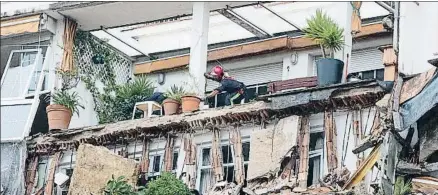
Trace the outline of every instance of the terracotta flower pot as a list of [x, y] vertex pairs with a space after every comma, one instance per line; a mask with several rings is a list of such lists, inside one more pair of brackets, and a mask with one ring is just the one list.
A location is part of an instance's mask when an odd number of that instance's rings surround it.
[[192, 112], [198, 110], [199, 110], [199, 106], [201, 101], [201, 99], [195, 96], [183, 96], [182, 99], [182, 111], [186, 113], [187, 112]]
[[55, 104], [56, 105], [50, 105], [46, 107], [46, 111], [48, 116], [49, 129], [51, 130], [55, 130], [68, 129], [72, 116], [72, 111], [64, 106]]
[[178, 112], [179, 106], [180, 108], [180, 103], [176, 100], [174, 99], [168, 98], [164, 100], [162, 104], [163, 106], [165, 115], [172, 115]]

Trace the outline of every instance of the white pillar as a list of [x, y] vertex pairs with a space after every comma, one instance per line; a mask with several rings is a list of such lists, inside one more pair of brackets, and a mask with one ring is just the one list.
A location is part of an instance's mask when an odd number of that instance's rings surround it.
[[193, 2], [193, 20], [191, 36], [190, 58], [189, 65], [189, 71], [190, 75], [189, 79], [189, 83], [191, 86], [191, 90], [199, 95], [203, 96], [205, 92], [205, 83], [206, 81], [203, 75], [206, 71], [207, 65], [207, 51], [208, 41], [209, 19], [209, 9], [208, 2]]
[[[349, 1], [347, 2], [337, 2], [340, 4], [339, 9], [336, 13], [340, 15], [338, 16], [334, 16], [336, 17], [336, 21], [340, 26], [340, 27], [344, 29], [344, 34], [343, 32], [345, 43], [344, 42], [344, 47], [342, 50], [335, 52], [334, 56], [335, 58], [343, 61], [344, 62], [344, 66], [343, 77], [342, 81], [345, 82], [345, 79], [346, 75], [344, 75], [346, 71], [347, 65], [350, 66], [351, 59], [352, 45], [351, 24], [351, 19], [353, 11], [352, 5], [351, 5]], [[348, 62], [347, 61], [347, 54], [349, 55]]]

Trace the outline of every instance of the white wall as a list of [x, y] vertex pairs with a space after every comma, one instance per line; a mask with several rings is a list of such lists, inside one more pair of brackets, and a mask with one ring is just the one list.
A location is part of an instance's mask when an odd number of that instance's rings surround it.
[[3, 2], [2, 0], [1, 5], [1, 17], [14, 15], [18, 12], [22, 14], [30, 12], [35, 11], [45, 10], [48, 9], [50, 4], [57, 3], [55, 2]]
[[438, 6], [438, 2], [419, 2], [419, 6], [418, 6], [412, 2], [401, 2], [400, 13], [400, 41], [399, 46], [400, 50], [399, 55], [399, 70], [406, 74], [414, 74], [423, 72], [433, 67], [426, 61], [438, 57], [438, 54], [434, 57], [434, 53], [438, 53]]
[[187, 69], [182, 69], [184, 70], [179, 70], [171, 71], [163, 73], [165, 77], [164, 79], [164, 83], [159, 85], [158, 80], [159, 73], [155, 73], [147, 74], [146, 77], [152, 81], [158, 92], [163, 92], [163, 93], [170, 89], [173, 85], [179, 86], [183, 86], [185, 81], [186, 82], [187, 82], [189, 78], [189, 74]]
[[90, 126], [97, 125], [99, 121], [98, 119], [97, 112], [94, 111], [94, 102], [93, 98], [91, 94], [86, 87], [84, 82], [80, 81], [76, 87], [70, 90], [70, 93], [74, 91], [78, 93], [78, 95], [80, 98], [79, 102], [83, 105], [85, 109], [79, 108], [79, 116], [76, 114], [74, 114], [71, 120], [69, 128], [77, 128], [86, 126]]

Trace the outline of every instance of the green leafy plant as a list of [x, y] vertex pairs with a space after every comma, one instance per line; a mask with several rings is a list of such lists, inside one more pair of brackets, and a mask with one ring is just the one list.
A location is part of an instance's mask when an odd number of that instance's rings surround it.
[[175, 177], [176, 176], [171, 173], [165, 172], [162, 172], [160, 176], [156, 180], [149, 182], [145, 191], [145, 195], [191, 195], [191, 193], [187, 186], [180, 180]]
[[172, 86], [171, 86], [170, 90], [167, 90], [164, 95], [168, 98], [174, 99], [175, 100], [179, 102], [181, 102], [181, 98], [186, 94], [186, 92], [183, 87], [174, 85]]
[[401, 176], [398, 176], [396, 180], [395, 186], [394, 189], [394, 195], [406, 195], [410, 194], [412, 189], [412, 185], [411, 181], [409, 181], [405, 182], [405, 178]]
[[[99, 94], [98, 99], [100, 104], [100, 108], [104, 108], [100, 114], [99, 117], [101, 123], [115, 122], [124, 120], [128, 120], [132, 118], [132, 114], [134, 107], [137, 102], [141, 102], [146, 100], [153, 94], [154, 88], [152, 82], [144, 76], [140, 76], [135, 78], [132, 82], [121, 85], [116, 85], [114, 89], [114, 93], [107, 92]], [[135, 114], [137, 116], [142, 114], [143, 112], [138, 110]]]
[[105, 187], [104, 191], [105, 195], [140, 195], [144, 194], [144, 187], [139, 188], [137, 192], [135, 192], [135, 189], [129, 184], [127, 182], [124, 176], [121, 176], [116, 179], [115, 180], [114, 175], [112, 175], [112, 179], [108, 181]]
[[62, 105], [71, 110], [73, 112], [71, 113], [76, 113], [79, 117], [79, 112], [78, 108], [83, 108], [84, 110], [84, 106], [79, 103], [79, 97], [76, 91], [70, 94], [69, 92], [62, 90], [59, 91], [55, 92], [52, 96], [53, 100], [53, 103], [56, 104]]
[[[316, 12], [316, 14], [309, 19], [307, 19], [307, 23], [308, 27], [304, 29], [305, 37], [313, 40], [320, 45], [322, 52], [324, 58], [331, 57], [329, 58], [334, 58], [334, 53], [342, 49], [344, 44], [343, 33], [344, 29], [339, 27], [337, 23], [325, 13], [324, 14], [319, 8]], [[326, 48], [329, 52], [329, 55], [327, 57], [327, 53]]]
[[152, 82], [144, 76], [139, 76], [134, 79], [133, 82], [118, 86], [116, 89], [116, 95], [121, 98], [129, 98], [133, 96], [142, 96], [146, 95], [150, 96], [153, 92], [154, 88]]

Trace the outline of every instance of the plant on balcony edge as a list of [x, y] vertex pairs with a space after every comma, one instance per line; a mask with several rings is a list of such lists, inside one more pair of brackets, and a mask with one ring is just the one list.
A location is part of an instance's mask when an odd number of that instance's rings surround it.
[[163, 102], [164, 111], [165, 115], [172, 115], [178, 113], [179, 109], [181, 105], [181, 100], [182, 96], [186, 93], [183, 87], [179, 86], [173, 85], [170, 89], [165, 92], [165, 96], [166, 98]]
[[186, 113], [188, 112], [192, 112], [198, 110], [202, 99], [198, 98], [203, 95], [201, 88], [200, 90], [198, 84], [199, 82], [196, 77], [189, 73], [189, 79], [190, 77], [189, 83], [185, 82], [185, 86], [189, 88], [186, 90], [181, 99], [182, 112]]
[[307, 25], [308, 27], [304, 29], [305, 37], [311, 39], [316, 42], [320, 46], [323, 58], [316, 62], [317, 70], [318, 85], [321, 86], [333, 84], [341, 82], [344, 64], [341, 60], [334, 58], [334, 53], [342, 49], [344, 45], [344, 39], [343, 35], [344, 29], [340, 27], [336, 22], [325, 13], [323, 13], [319, 8], [316, 12], [316, 14], [309, 19], [307, 19]]
[[49, 129], [53, 130], [68, 129], [73, 113], [79, 114], [79, 108], [84, 108], [84, 106], [79, 103], [79, 97], [76, 91], [71, 93], [65, 90], [60, 90], [55, 92], [52, 96], [53, 104], [49, 105], [46, 109], [48, 117]]

